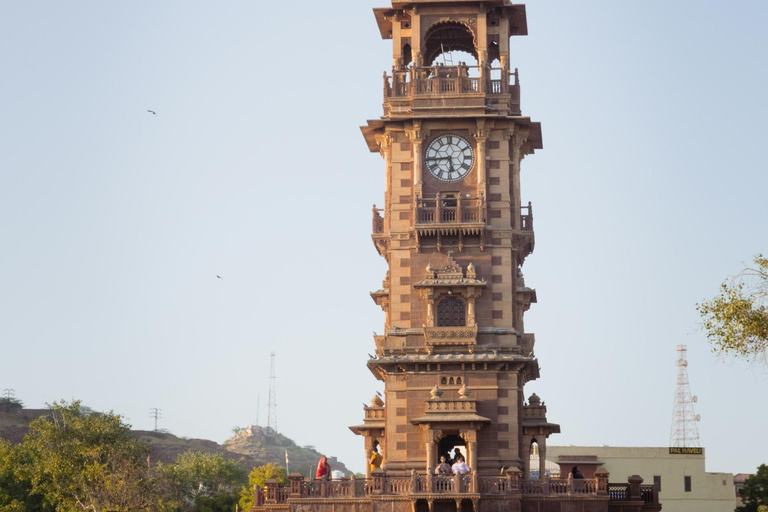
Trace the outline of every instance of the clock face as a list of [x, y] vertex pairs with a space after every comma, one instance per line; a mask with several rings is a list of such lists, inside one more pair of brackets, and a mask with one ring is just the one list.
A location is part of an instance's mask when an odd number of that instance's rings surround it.
[[459, 181], [469, 174], [474, 164], [474, 152], [470, 143], [463, 137], [453, 134], [447, 134], [436, 137], [427, 147], [425, 155], [425, 164], [430, 173], [439, 180], [447, 182]]

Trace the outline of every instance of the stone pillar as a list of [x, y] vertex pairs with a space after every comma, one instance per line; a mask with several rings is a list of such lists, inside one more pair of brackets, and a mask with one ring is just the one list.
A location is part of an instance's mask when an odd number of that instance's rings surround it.
[[435, 327], [434, 314], [434, 298], [431, 296], [427, 298], [427, 327]]
[[530, 459], [532, 444], [532, 440], [530, 436], [524, 436], [523, 444], [524, 448], [523, 459], [524, 463], [523, 474], [523, 480], [530, 480]]
[[634, 475], [629, 477], [629, 500], [642, 500], [641, 486], [643, 479], [638, 475]]
[[546, 459], [545, 461], [546, 453], [546, 438], [538, 445], [539, 459], [539, 470], [540, 480], [545, 474], [545, 467]]
[[293, 472], [288, 475], [288, 477], [290, 484], [290, 493], [291, 497], [302, 497], [303, 493], [303, 484], [304, 478], [302, 474], [297, 472]]
[[379, 495], [384, 493], [386, 489], [386, 472], [380, 468], [371, 471], [371, 476], [373, 480], [373, 484], [371, 492], [373, 494]]
[[515, 493], [520, 492], [520, 482], [522, 474], [520, 470], [516, 467], [511, 467], [505, 471], [506, 475], [509, 480], [509, 492]]
[[478, 464], [477, 455], [476, 442], [474, 440], [467, 442], [468, 456], [468, 463], [472, 471], [475, 472], [477, 469], [477, 462]]
[[414, 64], [414, 67], [418, 67], [422, 66], [422, 58], [421, 54], [422, 50], [422, 45], [421, 22], [418, 6], [416, 4], [410, 12], [411, 18], [411, 42], [412, 60]]
[[478, 177], [478, 195], [486, 195], [486, 155], [487, 155], [486, 148], [486, 137], [482, 136], [476, 136], [477, 146], [477, 155]]
[[266, 494], [266, 503], [277, 503], [278, 494], [278, 490], [279, 484], [277, 480], [273, 478], [265, 480]]
[[430, 474], [432, 469], [436, 466], [434, 450], [434, 446], [433, 437], [431, 430], [427, 432], [426, 453], [426, 473]]
[[419, 138], [414, 137], [413, 144], [413, 178], [414, 190], [421, 194], [423, 175], [422, 165], [423, 161], [422, 146], [423, 140]]
[[254, 499], [254, 505], [257, 507], [264, 505], [265, 501], [264, 490], [260, 485], [254, 485], [253, 493]]
[[595, 476], [597, 481], [596, 492], [599, 495], [608, 495], [608, 482], [609, 474], [604, 468], [600, 468], [595, 472]]
[[373, 439], [369, 432], [366, 432], [364, 446], [365, 455], [364, 453], [365, 460], [366, 478], [370, 478], [371, 474], [370, 454], [373, 448]]

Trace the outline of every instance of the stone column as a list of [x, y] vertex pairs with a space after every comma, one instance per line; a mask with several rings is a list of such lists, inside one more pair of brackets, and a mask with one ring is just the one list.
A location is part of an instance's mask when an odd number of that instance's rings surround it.
[[472, 326], [476, 325], [475, 316], [475, 297], [468, 297], [467, 318], [467, 326]]
[[541, 443], [540, 442], [538, 446], [539, 458], [539, 471], [540, 479], [544, 478], [545, 473], [546, 439], [543, 439]]
[[422, 161], [423, 163], [422, 144], [423, 140], [421, 139], [414, 138], [413, 143], [413, 176], [414, 192], [421, 196], [423, 175], [422, 174]]
[[484, 125], [486, 121], [482, 120], [478, 120], [477, 126], [477, 130], [474, 134], [477, 143], [476, 152], [478, 179], [478, 186], [477, 190], [478, 196], [487, 197], [487, 189], [486, 166], [487, 152], [486, 148], [487, 144], [487, 133]]
[[431, 430], [427, 430], [426, 455], [426, 473], [429, 474], [434, 466], [436, 466], [435, 462], [433, 435]]

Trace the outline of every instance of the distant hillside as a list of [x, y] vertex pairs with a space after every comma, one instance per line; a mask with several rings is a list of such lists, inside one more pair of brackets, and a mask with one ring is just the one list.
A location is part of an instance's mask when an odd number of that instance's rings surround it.
[[[310, 474], [314, 475], [314, 471], [322, 454], [313, 447], [298, 447], [295, 442], [270, 428], [253, 425], [239, 431], [222, 445], [210, 440], [181, 438], [169, 433], [134, 430], [134, 434], [149, 444], [151, 462], [173, 463], [178, 455], [189, 450], [220, 453], [228, 459], [236, 461], [247, 469], [273, 462], [284, 466], [286, 450], [289, 458], [289, 468], [291, 472], [297, 471], [306, 476]], [[29, 429], [28, 424], [36, 418], [49, 413], [48, 409], [25, 409], [5, 406], [0, 408], [0, 437], [16, 444], [20, 443]], [[328, 458], [333, 470], [342, 470], [348, 477], [351, 473], [345, 465], [329, 454], [325, 454]]]
[[339, 470], [344, 472], [345, 476], [349, 476], [353, 473], [341, 462], [330, 454], [318, 452], [313, 446], [298, 447], [295, 442], [270, 428], [252, 425], [235, 434], [231, 439], [225, 441], [224, 446], [231, 452], [253, 456], [263, 464], [270, 462], [275, 462], [281, 465], [285, 465], [285, 455], [287, 451], [289, 462], [289, 468], [291, 472], [299, 472], [306, 476], [310, 473], [313, 477], [319, 458], [325, 454], [333, 470]]

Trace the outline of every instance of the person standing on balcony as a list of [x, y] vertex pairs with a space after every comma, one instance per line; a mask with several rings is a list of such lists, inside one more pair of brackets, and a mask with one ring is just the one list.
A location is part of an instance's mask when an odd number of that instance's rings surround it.
[[440, 463], [436, 467], [434, 473], [441, 476], [448, 476], [452, 474], [452, 469], [450, 465], [446, 461], [446, 457], [441, 455], [440, 459]]
[[317, 467], [316, 474], [316, 479], [321, 480], [329, 480], [331, 475], [331, 467], [327, 460], [326, 456], [321, 456]]
[[456, 463], [452, 467], [452, 473], [462, 475], [468, 474], [471, 470], [465, 461], [464, 457], [460, 455]]
[[371, 454], [370, 466], [372, 471], [380, 468], [382, 463], [383, 459], [382, 455], [378, 451], [379, 442], [375, 441], [373, 447]]

